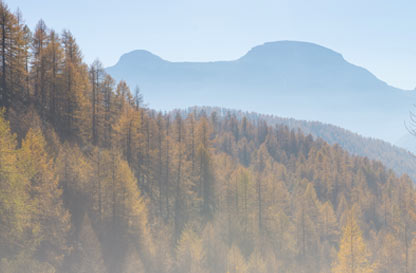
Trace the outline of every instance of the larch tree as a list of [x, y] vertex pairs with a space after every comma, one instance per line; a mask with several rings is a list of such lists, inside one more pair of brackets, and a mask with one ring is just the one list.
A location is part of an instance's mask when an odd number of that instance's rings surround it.
[[227, 256], [227, 273], [249, 273], [248, 269], [247, 264], [245, 259], [241, 253], [240, 249], [236, 246], [234, 245], [229, 248], [229, 250]]
[[370, 273], [374, 272], [374, 266], [370, 260], [370, 254], [364, 241], [362, 235], [362, 233], [353, 213], [353, 209], [351, 209], [349, 217], [346, 224], [343, 229], [343, 233], [340, 242], [339, 249], [336, 262], [333, 264], [332, 271], [334, 273]]
[[45, 50], [45, 55], [47, 67], [46, 75], [47, 89], [47, 101], [45, 106], [48, 110], [48, 118], [55, 127], [60, 128], [61, 124], [57, 122], [63, 118], [59, 115], [63, 113], [62, 109], [65, 103], [64, 98], [62, 93], [63, 89], [63, 59], [64, 57], [60, 39], [58, 34], [52, 29], [49, 34], [49, 42]]
[[211, 129], [209, 126], [208, 120], [204, 117], [202, 117], [198, 125], [198, 169], [199, 187], [198, 191], [202, 200], [201, 205], [201, 213], [206, 220], [211, 219], [214, 212], [215, 207], [214, 192], [214, 175], [212, 170], [211, 153], [210, 135]]
[[31, 210], [28, 209], [29, 201], [29, 180], [22, 173], [23, 169], [19, 168], [18, 157], [18, 152], [16, 148], [17, 143], [15, 135], [11, 133], [8, 122], [4, 118], [4, 113], [0, 110], [0, 201], [0, 259], [12, 258], [11, 255], [21, 252], [23, 247], [32, 247], [27, 245], [27, 241], [25, 242], [24, 232], [28, 229], [30, 230], [30, 216]]
[[310, 258], [317, 254], [317, 245], [319, 240], [317, 231], [319, 220], [319, 208], [320, 204], [315, 191], [313, 184], [305, 180], [304, 183], [306, 183], [306, 188], [302, 194], [300, 194], [297, 200], [297, 209], [295, 219], [297, 226], [297, 240], [298, 250], [301, 257], [306, 257]]
[[378, 242], [376, 252], [377, 250], [377, 263], [379, 266], [379, 273], [398, 272], [405, 272], [403, 265], [400, 269], [400, 265], [403, 264], [403, 255], [401, 255], [401, 248], [400, 241], [392, 233], [380, 232], [380, 233], [377, 239]]
[[336, 248], [337, 242], [339, 235], [339, 231], [337, 219], [331, 203], [330, 201], [326, 201], [320, 208], [320, 222], [319, 226], [320, 248], [321, 248], [320, 253], [320, 258], [321, 256], [323, 266], [329, 268], [332, 261], [336, 255]]
[[320, 236], [322, 241], [326, 241], [331, 244], [332, 244], [336, 243], [336, 237], [337, 239], [339, 233], [337, 220], [332, 204], [328, 201], [326, 201], [320, 208]]
[[174, 236], [177, 240], [179, 238], [186, 221], [186, 203], [184, 199], [186, 195], [186, 191], [184, 177], [184, 138], [184, 131], [182, 118], [178, 112], [175, 117], [174, 126], [174, 130], [175, 134], [174, 139], [175, 143], [174, 147], [175, 155], [175, 179], [175, 186], [174, 190], [175, 194], [174, 205]]
[[102, 90], [103, 94], [103, 109], [104, 113], [103, 122], [104, 122], [102, 135], [103, 142], [103, 146], [107, 148], [111, 148], [113, 144], [113, 127], [116, 120], [120, 118], [118, 113], [119, 113], [115, 107], [114, 81], [112, 77], [108, 75], [106, 75], [103, 81], [103, 86]]
[[90, 136], [93, 145], [99, 145], [99, 126], [101, 126], [101, 119], [103, 107], [102, 100], [102, 83], [104, 79], [105, 73], [102, 64], [99, 60], [95, 60], [92, 64], [89, 69], [91, 91], [91, 95], [90, 99], [91, 101], [91, 132]]
[[0, 31], [1, 37], [0, 47], [1, 67], [1, 82], [0, 103], [0, 107], [10, 106], [11, 99], [11, 95], [9, 83], [9, 78], [11, 74], [11, 69], [12, 64], [10, 60], [12, 55], [10, 51], [13, 46], [14, 46], [12, 36], [14, 35], [15, 29], [14, 30], [16, 18], [13, 15], [9, 10], [7, 5], [2, 1], [0, 3], [0, 17], [1, 27]]
[[69, 31], [64, 31], [62, 34], [62, 47], [64, 51], [63, 70], [63, 98], [65, 102], [63, 111], [62, 130], [62, 135], [66, 139], [74, 139], [75, 136], [85, 141], [90, 134], [90, 130], [91, 118], [89, 109], [91, 105], [90, 95], [88, 92], [90, 89], [90, 85], [89, 76], [87, 72], [87, 67], [82, 60], [82, 55], [74, 37]]
[[34, 98], [41, 117], [44, 117], [45, 112], [46, 98], [46, 76], [47, 66], [46, 62], [45, 51], [49, 41], [49, 32], [44, 21], [40, 20], [37, 25], [35, 29], [32, 41], [32, 49], [33, 55], [32, 62], [31, 67], [32, 65], [31, 73], [33, 74], [34, 82]]
[[268, 155], [267, 149], [265, 145], [261, 145], [260, 149], [258, 151], [257, 155], [257, 159], [255, 167], [256, 175], [256, 181], [257, 203], [257, 207], [258, 231], [261, 234], [263, 230], [263, 220], [264, 200], [263, 191], [264, 191], [263, 187], [265, 177], [264, 174], [266, 167], [266, 163]]
[[[68, 211], [63, 207], [62, 190], [57, 182], [59, 182], [55, 166], [52, 157], [48, 154], [45, 140], [40, 129], [30, 129], [22, 143], [20, 155], [21, 164], [24, 169], [24, 174], [30, 182], [30, 189], [31, 201], [34, 211], [32, 214], [32, 225], [36, 226], [36, 232], [33, 239], [39, 243], [34, 254], [42, 260], [46, 260], [53, 265], [59, 267], [62, 263], [63, 258], [67, 251], [67, 232], [70, 227], [70, 217]], [[54, 223], [52, 226], [48, 223]]]
[[106, 273], [107, 271], [104, 264], [101, 247], [95, 232], [93, 229], [92, 224], [87, 214], [85, 214], [84, 218], [79, 235], [78, 243], [78, 247], [75, 251], [78, 259], [70, 265], [74, 267], [72, 272], [85, 273]]
[[202, 246], [202, 241], [196, 233], [188, 226], [183, 232], [179, 241], [176, 248], [176, 257], [175, 272], [180, 273], [201, 273], [208, 272], [204, 267], [205, 254], [204, 250]]
[[252, 273], [265, 273], [270, 271], [267, 271], [267, 267], [266, 263], [261, 254], [258, 250], [255, 250], [250, 256], [248, 261], [247, 268], [248, 268], [247, 272]]

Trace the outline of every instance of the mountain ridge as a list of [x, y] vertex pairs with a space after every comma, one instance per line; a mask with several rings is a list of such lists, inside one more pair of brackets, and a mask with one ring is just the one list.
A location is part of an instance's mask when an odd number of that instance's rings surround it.
[[241, 57], [230, 61], [196, 62], [173, 62], [165, 60], [145, 50], [132, 51], [123, 56], [116, 65], [107, 68], [106, 71], [117, 80], [125, 80], [131, 88], [138, 85], [152, 109], [171, 110], [177, 108], [185, 108], [190, 105], [209, 106], [216, 106], [290, 117], [305, 120], [316, 120], [336, 125], [368, 137], [379, 138], [394, 144], [405, 132], [403, 123], [408, 117], [407, 109], [411, 108], [411, 100], [416, 101], [415, 92], [392, 87], [364, 68], [350, 63], [338, 52], [313, 43], [292, 41], [270, 42], [254, 47]]
[[228, 109], [216, 107], [190, 107], [181, 111], [186, 114], [203, 112], [209, 117], [215, 112], [218, 118], [224, 118], [229, 115], [233, 115], [238, 119], [247, 118], [249, 122], [256, 123], [259, 121], [265, 121], [270, 126], [286, 126], [291, 130], [299, 130], [305, 135], [311, 135], [316, 139], [320, 139], [331, 145], [338, 145], [352, 155], [366, 157], [372, 160], [378, 161], [388, 168], [392, 169], [397, 175], [408, 174], [416, 182], [416, 155], [413, 153], [397, 145], [392, 144], [379, 139], [365, 137], [334, 125], [315, 121], [297, 120], [292, 118], [288, 118], [271, 115], [265, 115], [253, 112], [249, 112], [232, 109]]
[[172, 61], [161, 57], [148, 50], [144, 49], [138, 49], [132, 50], [120, 56], [117, 62], [113, 65], [106, 68], [107, 70], [112, 68], [123, 63], [127, 59], [131, 56], [137, 61], [144, 61], [152, 59], [156, 61], [161, 61], [169, 63], [192, 64], [202, 64], [221, 63], [232, 62], [245, 61], [254, 55], [258, 54], [260, 50], [261, 51], [268, 47], [284, 46], [291, 45], [306, 45], [323, 51], [330, 52], [334, 58], [337, 58], [359, 69], [361, 69], [368, 73], [373, 77], [380, 81], [387, 86], [400, 90], [405, 91], [415, 91], [400, 88], [393, 86], [384, 81], [372, 73], [367, 69], [365, 67], [353, 64], [346, 60], [342, 54], [332, 49], [315, 43], [304, 41], [280, 40], [282, 41], [274, 41], [266, 42], [260, 45], [254, 46], [243, 55], [235, 59], [227, 60], [198, 61]]

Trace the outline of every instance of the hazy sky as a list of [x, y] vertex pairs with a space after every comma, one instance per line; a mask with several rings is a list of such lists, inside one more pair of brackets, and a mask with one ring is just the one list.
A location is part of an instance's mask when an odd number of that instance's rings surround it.
[[250, 48], [268, 41], [287, 40], [296, 40], [313, 42], [330, 48], [343, 54], [348, 61], [366, 68], [383, 80], [394, 86], [406, 89], [416, 88], [416, 0], [408, 0], [254, 0], [250, 1], [240, 0], [124, 0], [113, 1], [93, 0], [4, 0], [13, 11], [19, 6], [27, 23], [32, 29], [40, 18], [56, 30], [69, 29], [73, 33], [81, 47], [86, 60], [90, 62], [97, 57], [107, 66], [113, 65], [123, 53], [136, 49], [146, 49], [170, 61], [206, 61], [235, 59], [246, 53]]

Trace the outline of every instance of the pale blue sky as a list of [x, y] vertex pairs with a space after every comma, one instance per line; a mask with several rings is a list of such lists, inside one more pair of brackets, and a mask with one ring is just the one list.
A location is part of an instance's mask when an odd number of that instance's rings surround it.
[[251, 47], [268, 41], [287, 40], [296, 40], [313, 42], [330, 48], [343, 54], [348, 61], [366, 68], [383, 80], [394, 86], [406, 89], [413, 89], [416, 85], [416, 0], [254, 0], [250, 1], [240, 0], [120, 0], [116, 1], [82, 0], [61, 1], [53, 0], [5, 0], [13, 11], [19, 6], [28, 25], [32, 28], [41, 17], [48, 25], [59, 31], [65, 28], [71, 30], [81, 47], [86, 61], [90, 62], [97, 57], [107, 66], [113, 65], [123, 53], [136, 49], [146, 49], [170, 61], [206, 61], [235, 59], [246, 53]]

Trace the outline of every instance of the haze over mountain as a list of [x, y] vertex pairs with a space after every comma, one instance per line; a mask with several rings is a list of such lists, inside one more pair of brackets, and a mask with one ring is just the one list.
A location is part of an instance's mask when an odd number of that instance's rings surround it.
[[[230, 116], [234, 116], [241, 121], [244, 117], [254, 124], [264, 120], [269, 126], [286, 126], [291, 130], [297, 131], [300, 130], [303, 134], [312, 136], [316, 139], [321, 139], [330, 144], [339, 146], [353, 155], [364, 157], [373, 160], [380, 161], [383, 165], [392, 170], [399, 175], [407, 174], [416, 183], [416, 159], [415, 152], [416, 150], [415, 137], [409, 134], [403, 138], [403, 142], [395, 145], [386, 142], [378, 139], [364, 137], [340, 127], [315, 121], [298, 120], [291, 118], [283, 118], [272, 115], [264, 115], [253, 112], [246, 112], [232, 109], [228, 109], [216, 107], [190, 107], [183, 111], [185, 117], [191, 113], [199, 113], [203, 112], [210, 117], [214, 112], [217, 119], [225, 119]], [[400, 148], [400, 144], [409, 149]]]
[[106, 68], [107, 72], [118, 80], [124, 80], [132, 87], [139, 85], [150, 107], [165, 110], [188, 107], [190, 105], [202, 105], [226, 107], [307, 120], [316, 120], [337, 125], [366, 136], [379, 138], [394, 143], [406, 132], [403, 122], [408, 118], [408, 111], [416, 100], [415, 93], [390, 86], [376, 77], [365, 69], [349, 63], [337, 52], [312, 43], [292, 41], [268, 42], [255, 47], [239, 59], [231, 61], [201, 62], [173, 62], [167, 61], [145, 50], [136, 50], [122, 56], [116, 65]]

